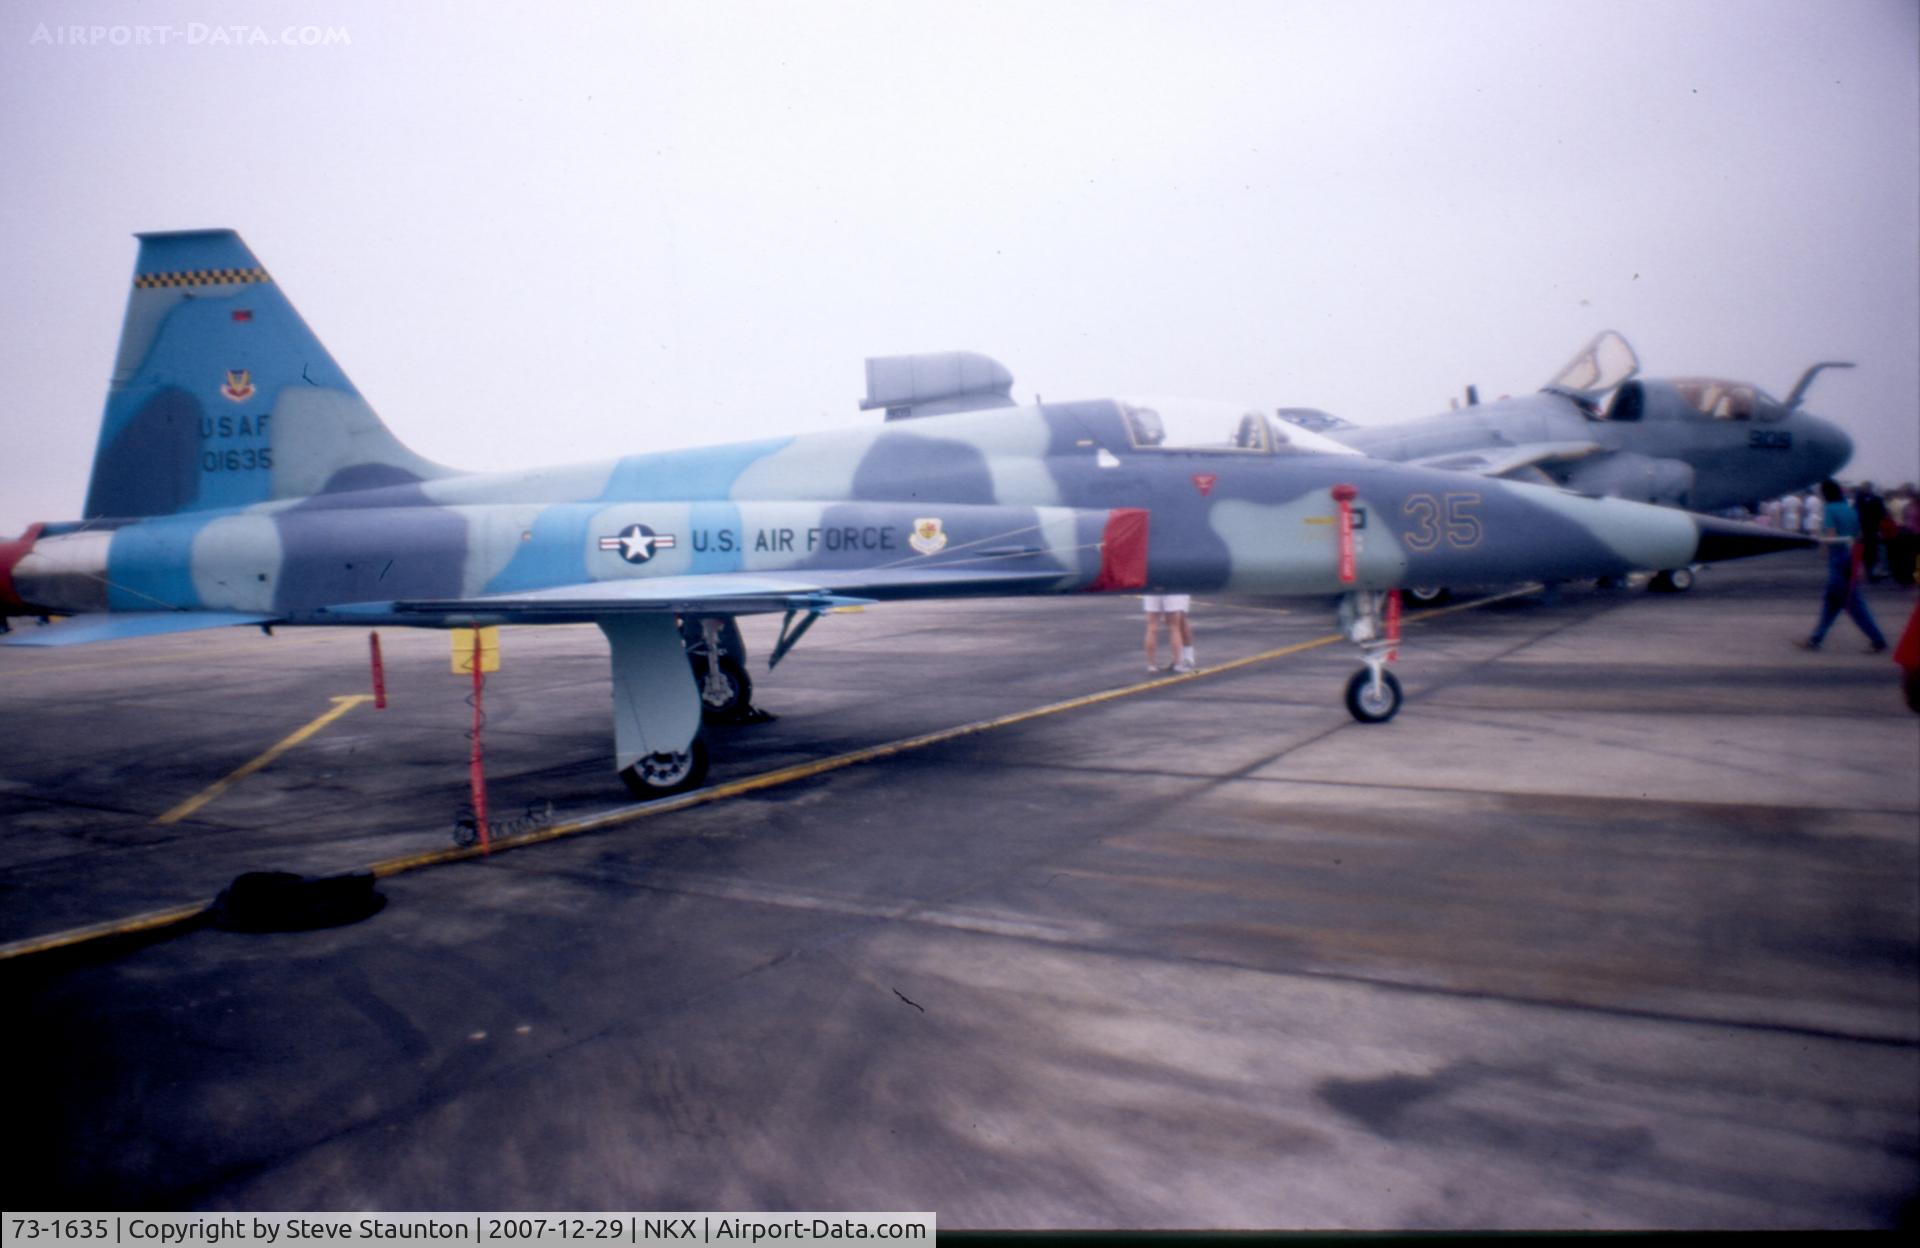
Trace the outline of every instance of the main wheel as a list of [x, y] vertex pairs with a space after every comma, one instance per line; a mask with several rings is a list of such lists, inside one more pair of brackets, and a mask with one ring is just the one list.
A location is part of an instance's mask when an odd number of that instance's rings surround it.
[[1407, 598], [1415, 605], [1425, 607], [1435, 606], [1448, 600], [1451, 596], [1450, 588], [1442, 586], [1413, 586], [1404, 591]]
[[719, 658], [714, 679], [710, 679], [706, 655], [690, 656], [694, 677], [701, 694], [703, 719], [712, 723], [724, 723], [737, 721], [746, 715], [751, 705], [752, 682], [743, 665], [731, 655], [723, 655]]
[[1654, 592], [1685, 592], [1693, 586], [1695, 578], [1692, 568], [1682, 567], [1657, 573], [1648, 582], [1647, 588]]
[[708, 766], [708, 753], [704, 735], [697, 735], [686, 752], [662, 752], [647, 755], [618, 774], [628, 789], [635, 797], [645, 800], [662, 797], [697, 787], [705, 777]]
[[1402, 701], [1402, 690], [1397, 678], [1390, 672], [1383, 671], [1377, 688], [1370, 669], [1362, 668], [1349, 681], [1346, 688], [1346, 705], [1354, 719], [1362, 723], [1380, 723], [1388, 721], [1397, 713]]

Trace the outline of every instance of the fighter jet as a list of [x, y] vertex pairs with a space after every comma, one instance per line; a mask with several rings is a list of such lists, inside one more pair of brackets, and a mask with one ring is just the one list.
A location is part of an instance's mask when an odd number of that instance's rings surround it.
[[[1711, 512], [1756, 505], [1833, 475], [1850, 457], [1853, 443], [1843, 429], [1804, 410], [1801, 403], [1821, 370], [1853, 366], [1835, 360], [1809, 366], [1783, 403], [1746, 382], [1699, 378], [1665, 380], [1637, 379], [1639, 360], [1622, 335], [1610, 330], [1599, 334], [1535, 395], [1480, 403], [1471, 386], [1465, 408], [1368, 428], [1302, 409], [1286, 409], [1280, 414], [1373, 457], [1404, 463], [1558, 486], [1595, 497], [1611, 497]], [[1656, 588], [1683, 588], [1692, 581], [1685, 569], [1662, 570]]]
[[1366, 659], [1346, 690], [1355, 717], [1383, 722], [1400, 707], [1400, 685], [1383, 666], [1387, 590], [1429, 581], [1613, 575], [1800, 544], [1771, 531], [1613, 499], [1303, 449], [1304, 438], [1262, 413], [1231, 405], [1117, 400], [1015, 405], [1005, 368], [964, 352], [871, 361], [868, 404], [902, 418], [849, 429], [534, 470], [464, 473], [421, 458], [389, 431], [234, 231], [143, 234], [82, 520], [38, 525], [0, 548], [0, 611], [72, 619], [12, 630], [10, 644], [51, 645], [243, 625], [474, 627], [501, 624], [595, 623], [610, 642], [616, 769], [635, 795], [654, 796], [698, 784], [708, 763], [702, 706], [730, 701], [729, 672], [742, 673], [736, 615], [782, 613], [775, 663], [820, 616], [844, 605], [947, 596], [1224, 590], [1277, 595], [1343, 595], [1350, 633]]

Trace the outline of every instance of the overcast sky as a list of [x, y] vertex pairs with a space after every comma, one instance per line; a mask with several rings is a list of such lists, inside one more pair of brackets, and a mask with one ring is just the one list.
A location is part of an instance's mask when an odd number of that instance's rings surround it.
[[1367, 424], [1439, 411], [1470, 381], [1486, 395], [1531, 392], [1598, 329], [1624, 331], [1650, 375], [1726, 375], [1783, 395], [1809, 362], [1850, 358], [1859, 368], [1821, 376], [1809, 403], [1854, 433], [1853, 477], [1920, 477], [1920, 10], [1913, 0], [1541, 0], [820, 3], [447, 4], [13, 1], [0, 10], [0, 359], [0, 536], [80, 512], [139, 230], [237, 227], [395, 433], [425, 456], [460, 467], [503, 468], [858, 424], [865, 355], [963, 348], [991, 354], [1013, 370], [1019, 399], [1179, 393], [1327, 409]]

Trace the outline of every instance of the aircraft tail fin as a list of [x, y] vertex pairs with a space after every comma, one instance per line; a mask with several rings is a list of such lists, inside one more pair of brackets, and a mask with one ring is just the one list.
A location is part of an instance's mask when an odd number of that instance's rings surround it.
[[103, 418], [84, 515], [87, 519], [140, 517], [222, 508], [337, 491], [416, 482], [452, 471], [412, 453], [389, 432], [237, 233], [229, 229], [143, 234]]

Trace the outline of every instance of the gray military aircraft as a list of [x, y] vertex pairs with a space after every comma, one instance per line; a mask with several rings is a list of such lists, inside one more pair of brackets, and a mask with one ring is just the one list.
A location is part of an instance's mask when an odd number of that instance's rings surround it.
[[[1612, 330], [1602, 332], [1536, 394], [1481, 403], [1470, 386], [1465, 408], [1378, 426], [1359, 426], [1304, 409], [1283, 409], [1281, 415], [1377, 459], [1553, 485], [1596, 497], [1611, 497], [1711, 512], [1746, 507], [1805, 487], [1837, 472], [1851, 455], [1852, 441], [1841, 428], [1806, 411], [1801, 405], [1813, 380], [1824, 369], [1853, 367], [1838, 361], [1817, 363], [1806, 370], [1783, 403], [1748, 383], [1714, 379], [1639, 379], [1639, 360], [1624, 337]], [[1675, 568], [1656, 577], [1656, 587], [1685, 587]]]
[[1303, 449], [1308, 440], [1262, 414], [1231, 405], [1112, 400], [1014, 405], [1006, 370], [978, 355], [899, 357], [869, 363], [869, 403], [903, 419], [860, 428], [534, 470], [468, 474], [428, 461], [404, 447], [376, 415], [234, 231], [143, 234], [82, 520], [38, 525], [0, 548], [0, 613], [73, 618], [11, 633], [10, 644], [54, 645], [240, 625], [471, 626], [592, 622], [610, 641], [617, 770], [636, 795], [653, 796], [697, 784], [707, 765], [702, 706], [740, 705], [736, 615], [783, 612], [775, 663], [820, 615], [846, 604], [965, 595], [1213, 591], [1345, 597], [1344, 616], [1367, 661], [1347, 685], [1348, 709], [1365, 721], [1390, 719], [1402, 700], [1380, 636], [1387, 590], [1413, 583], [1616, 575], [1803, 544], [1768, 530], [1641, 504]]

